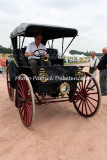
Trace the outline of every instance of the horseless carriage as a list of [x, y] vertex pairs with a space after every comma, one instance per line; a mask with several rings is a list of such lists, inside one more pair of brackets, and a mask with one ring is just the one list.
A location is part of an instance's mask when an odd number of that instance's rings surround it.
[[[100, 105], [100, 91], [97, 82], [93, 76], [89, 73], [83, 71], [83, 67], [79, 66], [64, 66], [64, 61], [63, 56], [66, 51], [71, 44], [74, 39], [78, 34], [78, 32], [76, 29], [60, 27], [52, 26], [41, 25], [31, 24], [26, 24], [24, 23], [19, 26], [12, 32], [10, 36], [12, 42], [13, 50], [12, 58], [7, 60], [7, 83], [8, 93], [11, 100], [15, 99], [15, 106], [18, 108], [21, 119], [23, 123], [26, 127], [30, 126], [35, 113], [35, 105], [39, 105], [60, 102], [64, 102], [68, 101], [70, 106], [73, 104], [78, 113], [84, 117], [91, 117], [97, 112]], [[25, 37], [34, 37], [36, 33], [41, 33], [43, 38], [42, 39], [42, 44], [49, 44], [49, 46], [45, 52], [47, 52], [49, 56], [49, 60], [51, 61], [51, 66], [44, 66], [42, 61], [48, 61], [40, 53], [41, 65], [37, 67], [37, 76], [32, 73], [31, 67], [28, 63], [28, 59], [24, 55], [26, 48], [22, 46], [24, 43]], [[59, 59], [58, 54], [58, 50], [53, 48], [53, 42], [57, 39], [62, 39], [62, 55]], [[64, 51], [64, 39], [68, 37], [72, 39], [66, 49]], [[39, 50], [34, 51], [39, 53]], [[13, 97], [15, 92], [15, 98]]]

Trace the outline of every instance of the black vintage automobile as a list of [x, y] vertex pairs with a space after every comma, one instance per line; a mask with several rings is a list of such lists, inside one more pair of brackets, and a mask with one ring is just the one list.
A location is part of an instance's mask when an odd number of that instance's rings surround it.
[[[32, 24], [27, 24], [23, 23], [14, 30], [10, 35], [12, 43], [13, 49], [13, 53], [10, 59], [7, 60], [7, 83], [8, 93], [11, 100], [14, 100], [14, 94], [15, 92], [15, 104], [19, 111], [20, 116], [24, 125], [28, 127], [31, 125], [33, 117], [35, 113], [35, 105], [39, 105], [60, 102], [64, 102], [68, 101], [71, 107], [73, 103], [75, 108], [79, 114], [85, 117], [90, 117], [94, 115], [97, 111], [100, 105], [100, 91], [97, 82], [94, 77], [90, 74], [82, 71], [83, 67], [73, 66], [64, 66], [63, 56], [66, 51], [71, 44], [74, 39], [78, 34], [78, 32], [76, 29], [60, 27], [55, 26], [51, 26]], [[43, 65], [43, 61], [47, 60], [40, 54], [39, 54], [41, 61], [41, 65], [37, 67], [37, 76], [32, 73], [31, 67], [28, 63], [28, 59], [24, 55], [26, 48], [24, 44], [25, 37], [34, 37], [36, 33], [41, 33], [43, 37], [42, 42], [44, 45], [48, 44], [49, 46], [45, 52], [49, 55], [49, 59], [51, 62], [51, 67], [47, 67]], [[62, 51], [62, 55], [59, 59], [58, 50], [53, 48], [54, 41], [57, 39], [62, 39], [62, 46], [61, 44]], [[71, 40], [66, 49], [64, 51], [64, 39], [69, 37]], [[39, 53], [39, 50], [34, 51]]]

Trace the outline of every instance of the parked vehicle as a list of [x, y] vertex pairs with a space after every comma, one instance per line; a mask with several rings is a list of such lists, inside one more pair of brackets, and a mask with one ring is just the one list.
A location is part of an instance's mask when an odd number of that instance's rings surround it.
[[[41, 25], [31, 24], [26, 24], [24, 23], [17, 27], [10, 35], [13, 47], [13, 57], [7, 60], [7, 83], [8, 93], [11, 100], [14, 100], [14, 93], [15, 91], [15, 104], [19, 111], [20, 116], [23, 123], [26, 127], [29, 127], [35, 114], [35, 106], [44, 104], [48, 105], [49, 103], [70, 102], [69, 105], [70, 106], [74, 105], [75, 108], [80, 115], [84, 117], [90, 117], [94, 115], [97, 111], [100, 105], [100, 91], [97, 82], [94, 77], [90, 74], [82, 71], [83, 67], [73, 66], [64, 66], [64, 62], [63, 58], [58, 58], [58, 50], [53, 47], [53, 43], [55, 39], [62, 38], [62, 57], [77, 35], [78, 31], [76, 29], [61, 27]], [[42, 65], [37, 67], [37, 76], [32, 73], [31, 67], [28, 63], [28, 59], [24, 55], [26, 48], [23, 48], [24, 44], [24, 39], [27, 37], [33, 37], [38, 32], [43, 35], [42, 43], [45, 45], [50, 40], [52, 40], [52, 45], [49, 46], [46, 51], [50, 56], [49, 60], [51, 61], [51, 67], [47, 67]], [[71, 41], [65, 50], [65, 52], [63, 47], [64, 43], [64, 38], [68, 38], [66, 37], [71, 37]], [[93, 82], [93, 85], [89, 88], [90, 83]], [[41, 60], [43, 58], [40, 54]], [[21, 38], [23, 38], [22, 43]], [[40, 50], [35, 50], [38, 52]], [[94, 91], [92, 90], [94, 87]]]

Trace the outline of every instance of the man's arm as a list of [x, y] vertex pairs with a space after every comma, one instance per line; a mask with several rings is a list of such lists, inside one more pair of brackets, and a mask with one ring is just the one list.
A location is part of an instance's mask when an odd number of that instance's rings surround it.
[[26, 51], [25, 52], [25, 57], [34, 56], [34, 52], [33, 54], [31, 47], [31, 42], [27, 47]]
[[29, 53], [25, 52], [25, 57], [34, 56], [34, 53], [32, 52]]
[[98, 69], [101, 70], [105, 68], [106, 68], [105, 61], [105, 56], [103, 56], [98, 64]]
[[97, 65], [94, 70], [96, 71], [98, 69]]
[[99, 59], [97, 57], [95, 69], [93, 70], [97, 70], [98, 69]]

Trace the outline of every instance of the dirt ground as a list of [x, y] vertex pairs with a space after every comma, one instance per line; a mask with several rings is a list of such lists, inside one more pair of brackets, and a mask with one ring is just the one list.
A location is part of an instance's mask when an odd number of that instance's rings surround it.
[[[101, 106], [98, 112], [94, 117], [87, 119], [80, 116], [76, 111], [73, 105], [68, 102], [52, 104], [46, 105], [36, 106], [36, 110], [35, 119], [32, 124], [32, 125], [28, 130], [22, 123], [18, 111], [14, 104], [14, 102], [10, 101], [8, 96], [6, 82], [6, 78], [0, 74], [0, 160], [107, 160], [107, 96], [102, 97]], [[85, 68], [86, 71], [89, 68]], [[88, 64], [83, 64], [86, 65]], [[98, 81], [98, 76], [97, 79]]]

